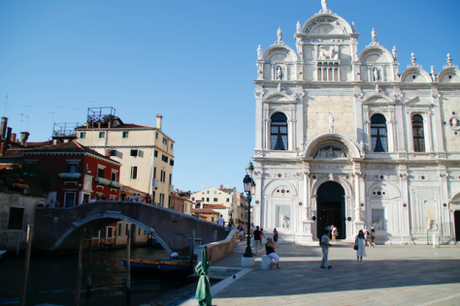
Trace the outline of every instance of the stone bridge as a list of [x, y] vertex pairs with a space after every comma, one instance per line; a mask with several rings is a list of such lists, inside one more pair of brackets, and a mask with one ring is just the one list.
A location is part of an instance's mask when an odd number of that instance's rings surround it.
[[45, 251], [70, 250], [78, 249], [80, 239], [84, 228], [88, 230], [92, 229], [94, 233], [117, 221], [127, 221], [147, 231], [170, 253], [175, 252], [182, 254], [189, 252], [191, 232], [195, 228], [195, 237], [203, 239], [201, 244], [205, 244], [225, 239], [230, 232], [224, 227], [198, 219], [194, 217], [159, 206], [135, 202], [107, 201], [100, 201], [65, 209], [59, 208], [48, 208], [40, 207], [36, 209], [33, 243], [34, 247]]

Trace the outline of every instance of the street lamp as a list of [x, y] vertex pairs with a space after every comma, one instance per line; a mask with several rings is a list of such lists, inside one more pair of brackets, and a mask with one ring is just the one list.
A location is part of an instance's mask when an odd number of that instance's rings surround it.
[[251, 199], [254, 194], [255, 190], [255, 184], [253, 179], [254, 169], [253, 165], [250, 161], [246, 168], [246, 174], [243, 181], [244, 185], [244, 191], [245, 191], [247, 195], [248, 205], [247, 211], [248, 215], [247, 232], [247, 245], [246, 250], [243, 256], [243, 257], [247, 257], [252, 258], [253, 256], [250, 244], [250, 239], [251, 235], [250, 234], [251, 230], [250, 228], [251, 224], [250, 213]]

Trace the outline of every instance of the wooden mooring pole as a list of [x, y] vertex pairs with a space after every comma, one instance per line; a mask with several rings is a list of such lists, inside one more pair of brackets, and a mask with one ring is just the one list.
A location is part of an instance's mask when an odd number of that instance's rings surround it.
[[91, 271], [92, 253], [92, 230], [90, 230], [90, 236], [88, 239], [88, 256], [87, 275], [87, 280], [86, 285], [87, 291], [86, 293], [89, 298], [91, 291], [92, 280], [91, 282]]
[[192, 231], [190, 243], [190, 274], [194, 273], [193, 272], [193, 259], [194, 253], [195, 235], [195, 229], [192, 229]]
[[78, 306], [80, 301], [81, 284], [82, 270], [82, 259], [84, 247], [86, 228], [84, 228], [82, 237], [80, 238], [79, 253], [78, 258], [77, 277], [77, 283], [75, 297], [75, 306]]
[[25, 305], [25, 301], [27, 284], [29, 268], [30, 256], [31, 251], [32, 235], [33, 226], [34, 225], [30, 224], [27, 227], [27, 234], [26, 239], [27, 243], [25, 261], [24, 270], [24, 274], [22, 292], [20, 301], [20, 305], [23, 306]]
[[131, 282], [130, 263], [130, 244], [131, 244], [130, 240], [131, 232], [132, 231], [128, 230], [127, 241], [127, 258], [126, 262], [127, 276], [127, 298], [128, 302], [130, 300]]

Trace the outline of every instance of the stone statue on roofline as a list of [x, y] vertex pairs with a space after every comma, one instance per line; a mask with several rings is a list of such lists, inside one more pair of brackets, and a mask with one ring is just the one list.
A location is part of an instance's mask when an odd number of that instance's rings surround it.
[[280, 27], [279, 27], [277, 31], [277, 33], [278, 41], [282, 41], [282, 31]]
[[395, 62], [397, 59], [397, 50], [395, 45], [392, 50], [392, 52]]
[[258, 59], [262, 59], [262, 50], [260, 44], [257, 49], [257, 55]]
[[327, 0], [321, 0], [322, 9], [323, 11], [327, 11], [328, 10], [327, 5]]
[[301, 32], [301, 25], [299, 21], [298, 21], [296, 25], [296, 32], [299, 33]]

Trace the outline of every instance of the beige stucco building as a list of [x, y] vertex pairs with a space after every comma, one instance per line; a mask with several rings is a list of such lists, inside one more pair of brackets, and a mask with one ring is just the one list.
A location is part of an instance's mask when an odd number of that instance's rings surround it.
[[389, 50], [378, 43], [376, 30], [372, 30], [361, 39], [368, 45], [358, 54], [358, 36], [355, 27], [327, 8], [327, 1], [322, 1], [322, 9], [303, 24], [297, 22], [295, 51], [284, 43], [281, 28], [277, 33], [277, 40], [265, 51], [259, 46], [257, 53], [257, 78], [254, 82], [256, 106], [256, 136], [254, 153], [256, 190], [254, 210], [254, 224], [259, 224], [270, 232], [276, 227], [279, 231], [281, 240], [310, 243], [319, 238], [327, 225], [335, 224], [339, 231], [339, 238], [352, 242], [360, 229], [374, 226], [379, 243], [418, 244], [430, 243], [439, 238], [439, 243], [456, 243], [460, 238], [460, 72], [448, 53], [444, 68], [437, 73], [432, 66], [429, 73], [418, 64], [415, 55], [405, 55], [403, 60], [411, 63], [401, 71], [396, 46]]
[[83, 126], [76, 128], [77, 141], [82, 144], [102, 154], [109, 155], [115, 160], [121, 162], [119, 182], [122, 184], [152, 195], [152, 203], [167, 207], [170, 200], [170, 195], [174, 190], [172, 180], [174, 161], [174, 141], [162, 131], [162, 116], [157, 114], [155, 127], [123, 123], [120, 118], [116, 117], [112, 108], [107, 111], [103, 108], [97, 109], [90, 108], [88, 114], [88, 122]]
[[195, 208], [204, 208], [203, 204], [221, 204], [228, 208], [226, 211], [221, 211], [224, 218], [227, 223], [229, 218], [233, 217], [234, 219], [238, 209], [237, 200], [237, 195], [236, 188], [228, 189], [224, 189], [221, 184], [220, 189], [213, 187], [211, 187], [201, 191], [197, 192], [191, 194], [191, 198], [192, 202], [196, 203], [200, 203], [200, 207], [197, 204]]

